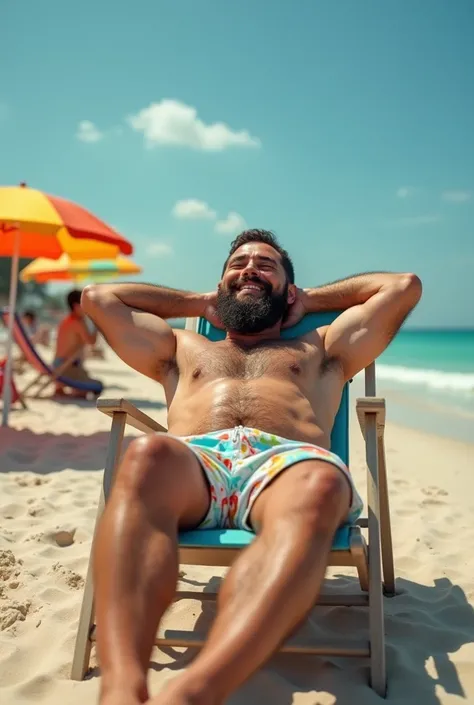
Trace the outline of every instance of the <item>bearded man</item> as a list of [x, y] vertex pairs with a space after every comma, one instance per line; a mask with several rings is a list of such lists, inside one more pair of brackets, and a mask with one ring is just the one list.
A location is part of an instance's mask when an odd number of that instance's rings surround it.
[[[313, 289], [297, 288], [291, 258], [269, 231], [247, 230], [233, 241], [216, 292], [201, 294], [142, 284], [86, 286], [81, 305], [117, 353], [129, 366], [163, 384], [168, 408], [168, 434], [147, 435], [133, 441], [126, 451], [98, 529], [94, 557], [99, 659], [102, 673], [100, 705], [174, 704], [219, 705], [271, 656], [312, 608], [324, 575], [333, 538], [338, 526], [356, 520], [363, 506], [347, 467], [330, 449], [330, 435], [345, 383], [383, 352], [421, 296], [421, 280], [411, 273], [366, 273]], [[154, 699], [147, 692], [147, 670], [159, 620], [174, 598], [178, 574], [178, 532], [198, 528], [232, 527], [254, 531], [257, 537], [241, 554], [229, 571], [219, 594], [217, 616], [204, 647], [187, 670]], [[306, 313], [341, 309], [342, 313], [330, 324], [291, 340], [281, 338], [281, 329], [295, 325]], [[202, 316], [225, 331], [225, 339], [217, 343], [189, 330], [173, 330], [165, 319]]]

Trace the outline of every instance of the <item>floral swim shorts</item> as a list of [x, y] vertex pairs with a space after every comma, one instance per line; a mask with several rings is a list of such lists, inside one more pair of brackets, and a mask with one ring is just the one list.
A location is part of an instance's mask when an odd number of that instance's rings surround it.
[[328, 462], [336, 467], [346, 476], [352, 491], [351, 504], [346, 522], [354, 523], [362, 511], [363, 503], [355, 487], [348, 469], [341, 459], [335, 454], [318, 446], [294, 440], [290, 440], [252, 428], [240, 426], [234, 428], [201, 435], [179, 437], [197, 456], [210, 486], [211, 503], [207, 514], [199, 528], [236, 528], [252, 530], [249, 521], [249, 516], [253, 503], [260, 493], [278, 474], [292, 465], [304, 460], [317, 459]]

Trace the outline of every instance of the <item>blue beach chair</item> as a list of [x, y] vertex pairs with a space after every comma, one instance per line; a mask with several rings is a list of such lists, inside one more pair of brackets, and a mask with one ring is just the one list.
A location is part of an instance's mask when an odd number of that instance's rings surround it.
[[[386, 693], [386, 681], [383, 594], [395, 594], [394, 572], [384, 446], [385, 400], [375, 397], [375, 364], [365, 369], [366, 385], [366, 397], [357, 400], [356, 408], [360, 424], [366, 443], [368, 494], [368, 518], [360, 518], [356, 524], [340, 528], [335, 536], [328, 564], [332, 566], [356, 566], [361, 590], [353, 594], [321, 593], [316, 604], [333, 606], [340, 605], [367, 607], [369, 614], [369, 639], [352, 639], [345, 643], [298, 644], [292, 638], [282, 646], [282, 651], [308, 653], [319, 655], [368, 657], [370, 661], [372, 687], [382, 697]], [[254, 539], [254, 534], [248, 531], [227, 529], [217, 530], [208, 529], [180, 533], [180, 564], [216, 566], [229, 566], [241, 550]], [[98, 511], [98, 519], [111, 489], [114, 474], [120, 458], [122, 441], [127, 423], [146, 434], [167, 430], [125, 399], [100, 399], [97, 405], [99, 410], [112, 418], [111, 432]], [[94, 604], [91, 565], [90, 561], [84, 592], [71, 674], [72, 679], [81, 680], [88, 668], [92, 643], [95, 639]], [[349, 465], [349, 391], [346, 383], [331, 436], [331, 449]], [[330, 323], [338, 316], [337, 312], [309, 314], [294, 327], [284, 331], [284, 338], [295, 338], [316, 328]], [[167, 630], [156, 638], [156, 645], [190, 647], [204, 644], [190, 632]], [[187, 319], [186, 328], [198, 332], [213, 342], [222, 339], [225, 335], [204, 319]], [[216, 594], [179, 591], [175, 599], [214, 599]], [[361, 530], [368, 529], [368, 544]]]

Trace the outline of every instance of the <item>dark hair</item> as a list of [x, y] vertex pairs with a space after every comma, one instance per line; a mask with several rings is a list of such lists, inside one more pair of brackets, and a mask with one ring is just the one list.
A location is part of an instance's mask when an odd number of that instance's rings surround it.
[[33, 323], [34, 321], [35, 323], [37, 316], [36, 312], [30, 309], [25, 311], [24, 310], [23, 316], [30, 319]]
[[74, 309], [74, 305], [76, 304], [80, 304], [82, 291], [76, 289], [68, 293], [67, 298], [67, 302], [70, 309], [72, 312]]
[[283, 267], [287, 275], [289, 283], [294, 284], [295, 277], [293, 263], [287, 251], [280, 246], [275, 235], [271, 231], [260, 229], [250, 229], [242, 232], [235, 238], [231, 244], [230, 250], [222, 271], [223, 276], [229, 260], [236, 250], [243, 245], [252, 242], [260, 242], [269, 245], [279, 253], [281, 257]]

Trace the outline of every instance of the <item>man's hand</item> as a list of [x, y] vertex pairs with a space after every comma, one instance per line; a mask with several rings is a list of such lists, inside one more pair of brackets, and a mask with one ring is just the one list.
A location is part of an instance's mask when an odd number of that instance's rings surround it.
[[296, 287], [296, 297], [294, 302], [289, 306], [287, 314], [282, 324], [282, 329], [288, 328], [293, 326], [301, 320], [308, 311], [308, 298], [306, 292], [302, 289]]
[[217, 300], [217, 292], [211, 292], [203, 295], [203, 296], [207, 304], [205, 308], [204, 315], [205, 319], [209, 321], [213, 326], [219, 329], [224, 329], [224, 326], [217, 312], [216, 306]]

